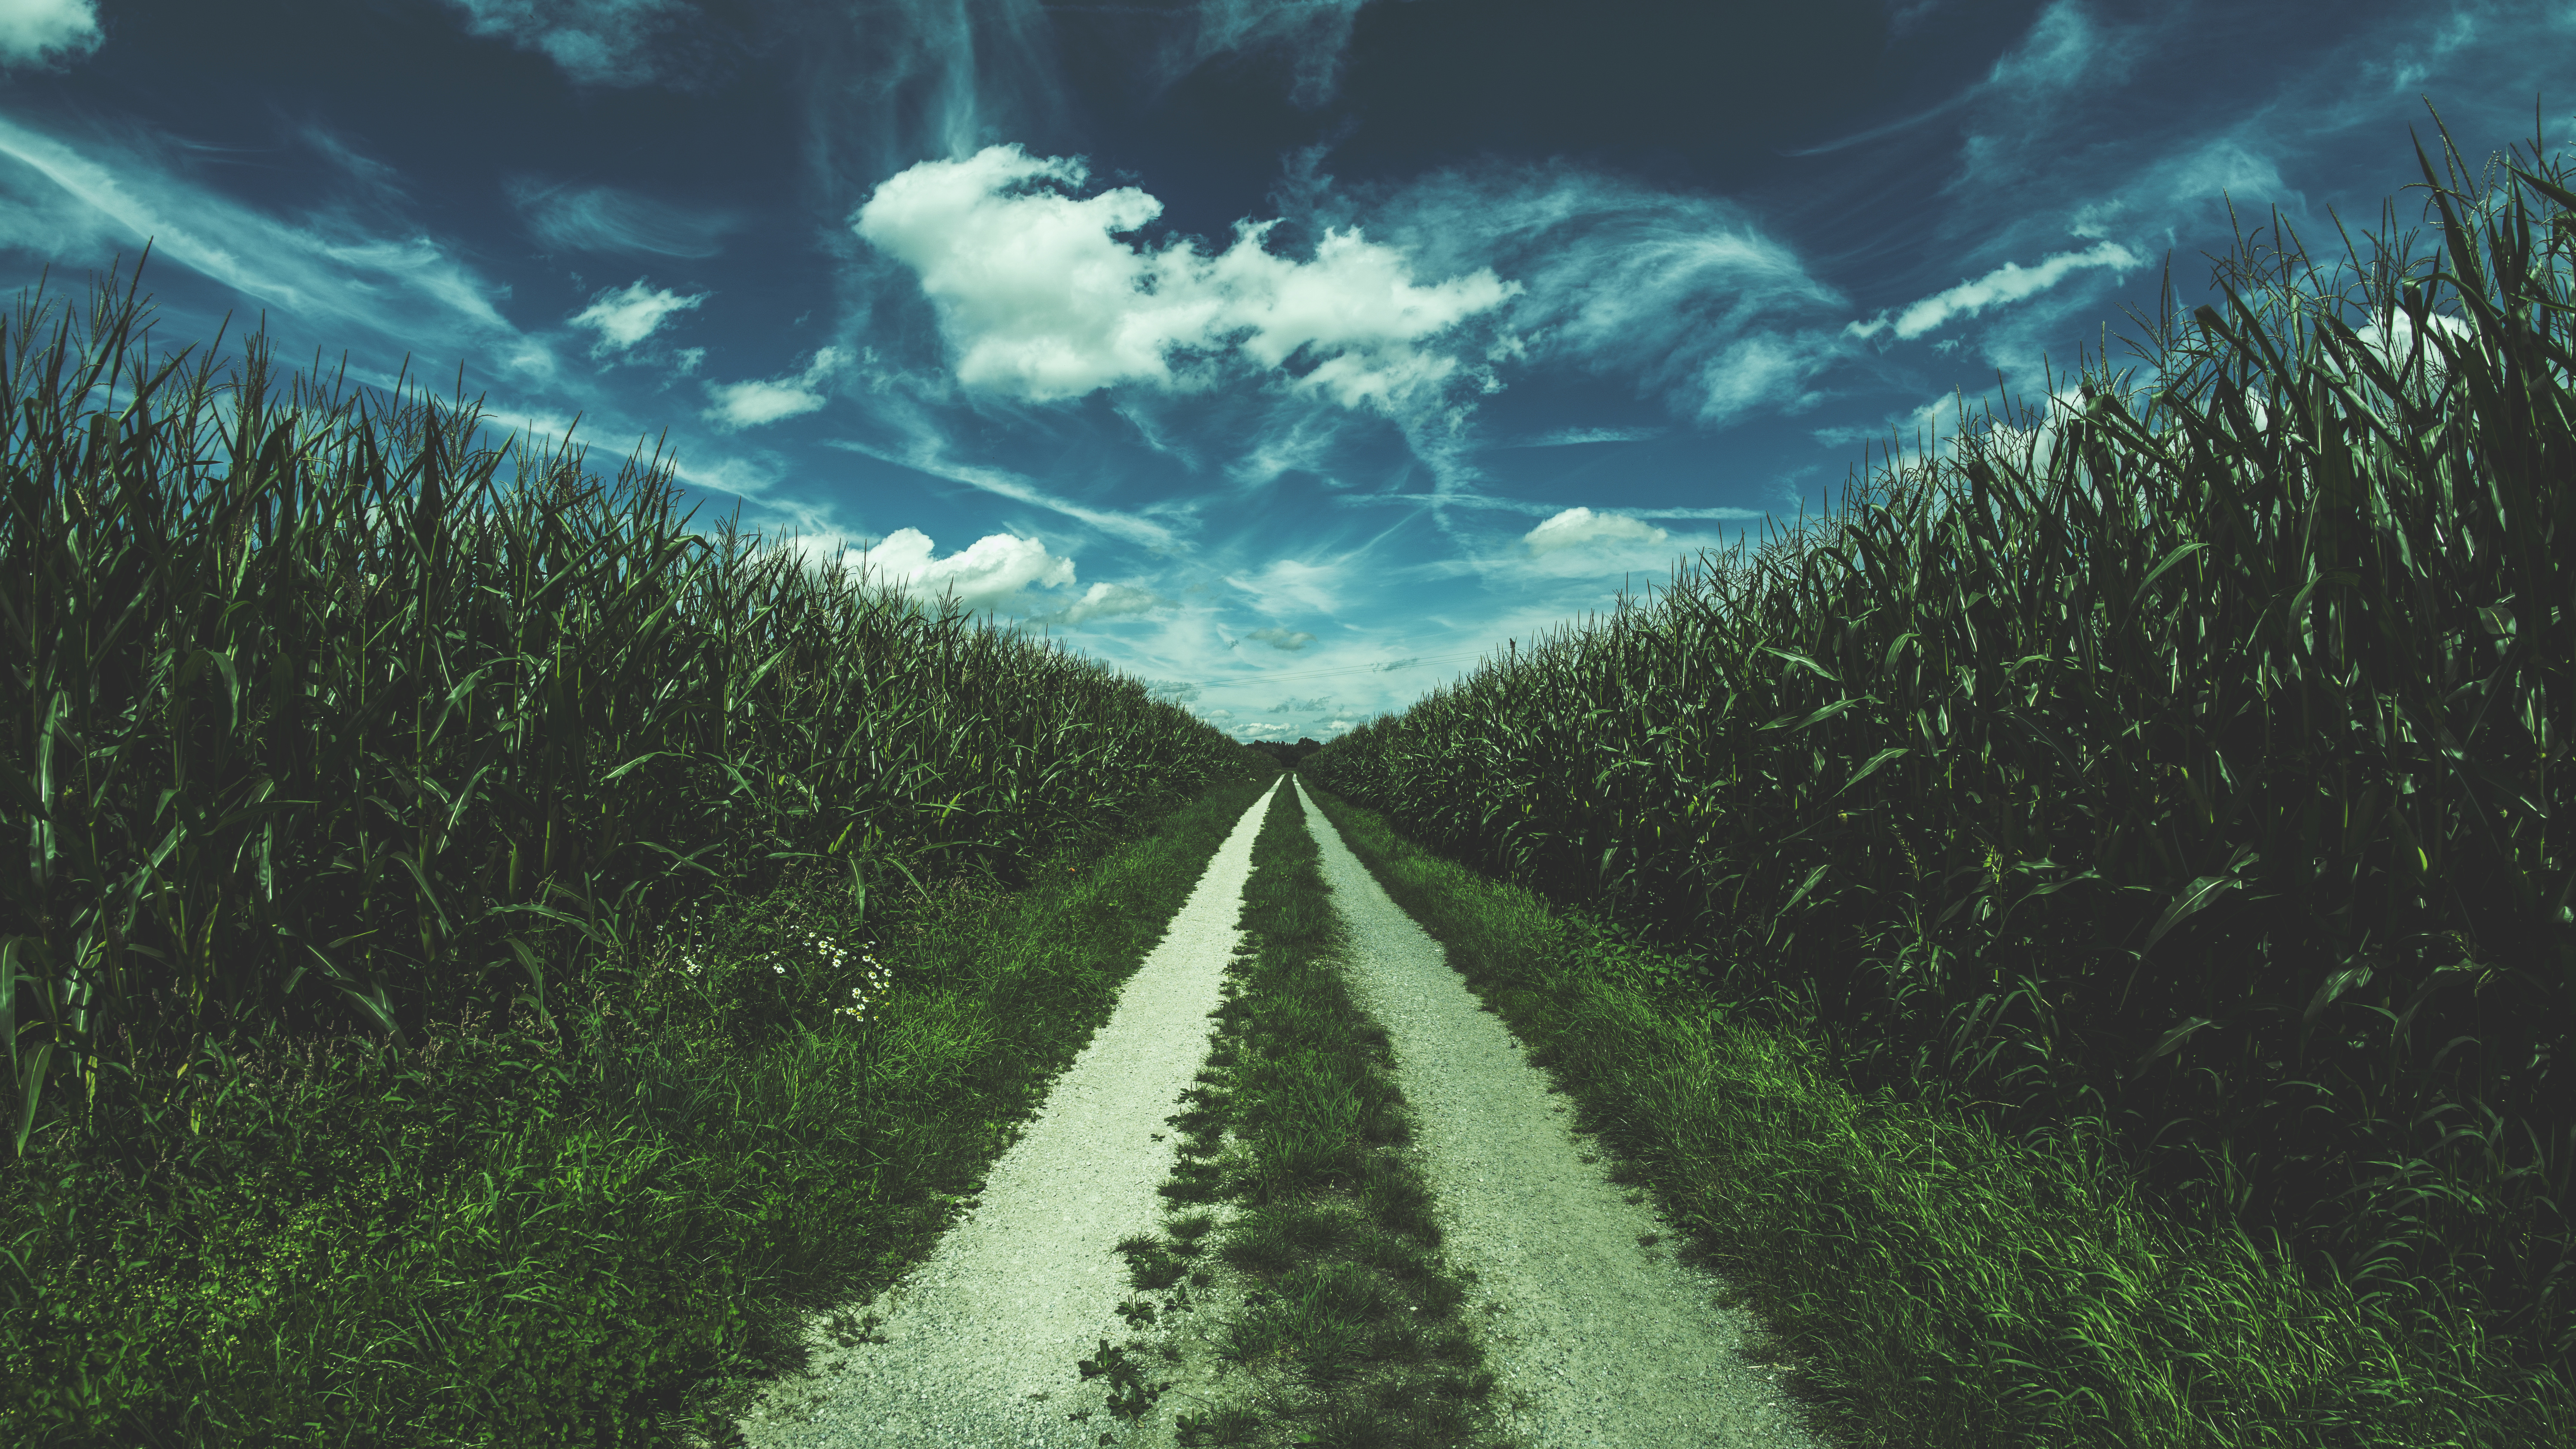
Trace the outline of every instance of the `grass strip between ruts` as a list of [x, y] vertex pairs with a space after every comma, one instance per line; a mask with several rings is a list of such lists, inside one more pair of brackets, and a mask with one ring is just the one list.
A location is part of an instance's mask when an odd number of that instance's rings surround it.
[[[1242, 921], [1248, 938], [1229, 966], [1207, 1066], [1169, 1123], [1184, 1133], [1176, 1175], [1159, 1189], [1174, 1213], [1163, 1234], [1122, 1242], [1137, 1297], [1122, 1309], [1141, 1325], [1198, 1307], [1189, 1290], [1235, 1274], [1245, 1311], [1222, 1325], [1220, 1357], [1235, 1386], [1210, 1413], [1175, 1417], [1179, 1444], [1326, 1449], [1457, 1449], [1496, 1442], [1486, 1401], [1495, 1381], [1462, 1311], [1472, 1273], [1451, 1273], [1441, 1257], [1429, 1190], [1404, 1149], [1412, 1136], [1386, 1033], [1356, 1006], [1345, 985], [1344, 939], [1295, 790], [1280, 789], [1255, 844]], [[1161, 1393], [1140, 1339], [1084, 1362], [1086, 1375], [1113, 1377], [1112, 1413], [1135, 1422]], [[1208, 1209], [1230, 1203], [1230, 1222]]]
[[14, 1308], [0, 1334], [0, 1441], [15, 1445], [620, 1445], [738, 1441], [733, 1419], [769, 1378], [804, 1365], [807, 1314], [867, 1297], [923, 1256], [1114, 1004], [1227, 835], [1275, 774], [1246, 775], [1061, 851], [1021, 890], [965, 884], [862, 917], [845, 884], [813, 877], [754, 900], [720, 896], [691, 923], [670, 922], [640, 960], [615, 960], [560, 993], [552, 1019], [443, 1025], [409, 1053], [366, 1038], [288, 1047], [244, 1042], [205, 1121], [142, 1178], [75, 1158], [0, 1178], [0, 1241], [9, 1247]]
[[1393, 900], [1448, 949], [1452, 964], [1578, 1104], [1577, 1125], [1614, 1155], [1613, 1180], [1649, 1191], [1685, 1235], [1684, 1256], [1725, 1276], [1770, 1330], [1750, 1351], [1775, 1364], [1820, 1431], [1852, 1449], [2004, 1449], [2008, 1446], [2335, 1449], [2455, 1449], [2570, 1442], [2556, 1408], [2454, 1379], [2450, 1366], [2498, 1358], [2478, 1342], [2418, 1343], [2339, 1283], [2316, 1284], [2242, 1237], [2216, 1241], [2139, 1208], [2121, 1170], [2092, 1137], [2040, 1154], [1939, 1103], [1856, 1097], [1797, 1029], [1795, 1006], [1718, 1002], [1688, 983], [1683, 965], [1515, 887], [1430, 855], [1392, 832], [1381, 815], [1307, 784], [1317, 806]]

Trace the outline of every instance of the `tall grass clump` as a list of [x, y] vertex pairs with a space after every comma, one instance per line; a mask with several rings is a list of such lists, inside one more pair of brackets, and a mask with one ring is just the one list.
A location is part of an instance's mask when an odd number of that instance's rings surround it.
[[[570, 449], [473, 449], [478, 407], [400, 398], [381, 414], [296, 377], [280, 398], [263, 336], [220, 384], [213, 351], [152, 362], [132, 289], [97, 293], [86, 330], [27, 295], [0, 341], [8, 509], [0, 517], [0, 610], [13, 666], [0, 684], [8, 747], [0, 830], [28, 843], [25, 868], [0, 873], [0, 1026], [13, 1052], [10, 1137], [21, 1152], [43, 1122], [89, 1125], [138, 1062], [196, 1049], [219, 1017], [373, 1029], [400, 1041], [466, 1010], [546, 1009], [548, 975], [622, 942], [711, 879], [757, 889], [787, 860], [835, 862], [859, 890], [979, 869], [1008, 878], [1076, 826], [1239, 766], [1222, 734], [1091, 662], [798, 567], [784, 550], [756, 560], [727, 524], [716, 548], [671, 520], [671, 465], [630, 459], [609, 492]], [[516, 489], [495, 500], [492, 478], [506, 457], [517, 463]], [[126, 1102], [148, 1120], [168, 1103]]]
[[2400, 1349], [2444, 1365], [2435, 1419], [2565, 1426], [2576, 1416], [2576, 1275], [2566, 1210], [2576, 1162], [2576, 842], [2568, 742], [2576, 725], [2576, 390], [2569, 278], [2576, 198], [2563, 164], [2511, 163], [2473, 188], [2446, 134], [2443, 176], [2417, 151], [2443, 246], [2424, 260], [2394, 224], [2325, 278], [2277, 222], [2269, 251], [2241, 239], [2214, 279], [2227, 303], [2178, 318], [2168, 272], [2143, 400], [2105, 366], [2080, 369], [2079, 398], [2031, 428], [1999, 423], [1856, 481], [1837, 512], [1762, 547], [1706, 558], [1655, 602], [1521, 650], [1324, 748], [1304, 770], [1422, 843], [1695, 961], [1699, 985], [1814, 1035], [1856, 1086], [1951, 1102], [2035, 1148], [2107, 1133], [2164, 1212], [2257, 1243], [2385, 1316]]
[[[1099, 1017], [1224, 830], [1218, 812], [1270, 771], [1215, 730], [1088, 660], [846, 578], [673, 520], [670, 464], [630, 457], [611, 489], [568, 446], [477, 447], [479, 406], [278, 380], [263, 335], [219, 379], [215, 349], [154, 359], [136, 282], [96, 289], [84, 323], [36, 290], [0, 321], [0, 832], [15, 853], [0, 877], [0, 1035], [8, 1049], [0, 1165], [0, 1437], [15, 1442], [640, 1442], [759, 1346], [742, 1321], [918, 1247], [926, 1192], [958, 1188]], [[1109, 843], [1181, 820], [1111, 900], [1085, 874]]]

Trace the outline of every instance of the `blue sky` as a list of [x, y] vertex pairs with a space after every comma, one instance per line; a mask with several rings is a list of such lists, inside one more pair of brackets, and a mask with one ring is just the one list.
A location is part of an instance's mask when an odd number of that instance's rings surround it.
[[587, 443], [597, 468], [666, 433], [700, 532], [734, 513], [745, 531], [1019, 623], [1148, 682], [1243, 739], [1328, 737], [1668, 576], [1675, 563], [1825, 503], [1869, 448], [1951, 432], [1954, 396], [2043, 404], [2046, 380], [2153, 306], [2167, 261], [2184, 308], [2209, 297], [2209, 258], [2276, 208], [2320, 260], [2342, 256], [2330, 210], [2354, 233], [2421, 224], [2410, 126], [2430, 140], [2429, 98], [2472, 163], [2532, 139], [2536, 101], [2552, 155], [2569, 143], [2576, 5], [1858, 0], [1633, 4], [1617, 0], [1175, 0], [1067, 6], [992, 0], [258, 0], [0, 0], [0, 284], [70, 297], [150, 238], [161, 349], [265, 322], [283, 360], [387, 387], [401, 370], [484, 399], [488, 418]]

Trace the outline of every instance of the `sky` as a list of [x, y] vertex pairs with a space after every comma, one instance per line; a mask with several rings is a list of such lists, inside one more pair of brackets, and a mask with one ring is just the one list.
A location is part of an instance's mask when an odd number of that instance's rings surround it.
[[2183, 309], [2213, 298], [2210, 260], [2277, 211], [2318, 259], [2424, 215], [2413, 137], [2438, 147], [2428, 100], [2472, 165], [2543, 135], [2561, 153], [2576, 100], [2576, 4], [1911, 0], [1159, 0], [1094, 5], [995, 0], [0, 0], [0, 288], [84, 301], [89, 281], [150, 248], [156, 352], [265, 326], [281, 363], [480, 398], [492, 426], [587, 444], [595, 470], [661, 440], [698, 533], [733, 524], [820, 571], [838, 563], [1094, 657], [1242, 739], [1325, 739], [1666, 582], [1676, 566], [1824, 509], [1868, 456], [1934, 445], [1989, 407], [2045, 407], [2084, 353], [2122, 365], [2169, 272]]

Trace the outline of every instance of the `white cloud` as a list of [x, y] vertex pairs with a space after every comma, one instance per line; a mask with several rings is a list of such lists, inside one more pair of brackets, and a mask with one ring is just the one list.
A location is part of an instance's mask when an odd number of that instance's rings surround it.
[[[2144, 260], [2117, 243], [2104, 241], [2084, 253], [2060, 253], [2029, 269], [2010, 261], [1989, 273], [1908, 305], [1893, 322], [1896, 337], [1910, 340], [1937, 327], [1956, 314], [1979, 315], [1987, 306], [2019, 301], [2054, 286], [2071, 271], [2106, 266], [2122, 273], [2146, 264]], [[1890, 325], [1884, 314], [1868, 323], [1852, 323], [1845, 331], [1865, 340]]]
[[1264, 628], [1251, 631], [1243, 637], [1266, 643], [1277, 649], [1290, 652], [1299, 651], [1315, 641], [1317, 636], [1311, 633], [1280, 628]]
[[721, 238], [740, 224], [731, 214], [697, 214], [606, 184], [575, 188], [567, 183], [548, 186], [524, 177], [505, 181], [507, 192], [537, 241], [546, 247], [606, 253], [644, 252], [695, 259], [714, 256], [722, 249]]
[[[2438, 333], [2462, 345], [2474, 331], [2458, 318], [2433, 313], [2410, 374], [2407, 356], [2417, 337], [2410, 319], [2400, 310], [2385, 330], [2376, 321], [2354, 330], [2365, 351], [2387, 367], [2399, 384], [2419, 396], [2437, 395], [2447, 375], [2447, 360], [2430, 333]], [[2087, 406], [2080, 393], [2061, 393], [2050, 397], [2048, 408], [2033, 427], [2017, 427], [1999, 421], [1969, 429], [1975, 450], [2000, 454], [2032, 477], [2046, 476], [2065, 428]], [[1911, 414], [1915, 422], [1937, 427], [1943, 413], [1959, 424], [1953, 397], [1943, 397]], [[2269, 426], [2269, 407], [2257, 388], [2245, 397], [2249, 417], [2258, 431]], [[2375, 384], [2357, 372], [2355, 392], [2374, 408], [2384, 407]], [[2133, 417], [2147, 410], [2145, 391], [2126, 400]], [[2326, 367], [2339, 373], [2344, 369], [2331, 350], [2322, 354]], [[2205, 387], [2198, 405], [2206, 412], [2213, 404]]]
[[837, 348], [827, 347], [818, 350], [803, 375], [793, 380], [759, 380], [728, 384], [709, 384], [707, 391], [716, 404], [701, 414], [719, 426], [732, 430], [763, 425], [818, 410], [826, 403], [818, 389], [823, 380], [845, 360]]
[[1262, 613], [1275, 615], [1292, 609], [1320, 613], [1333, 613], [1338, 603], [1342, 569], [1335, 565], [1312, 565], [1282, 558], [1250, 578], [1227, 576], [1226, 583], [1252, 596]]
[[92, 0], [0, 0], [0, 68], [39, 65], [86, 56], [95, 52], [103, 41]]
[[[2448, 339], [2455, 351], [2465, 349], [2475, 334], [2472, 327], [2457, 317], [2428, 312], [2428, 331], [2419, 336], [2409, 315], [2401, 309], [2392, 312], [2389, 326], [2385, 330], [2376, 321], [2354, 331], [2368, 353], [2387, 369], [2402, 387], [2418, 381], [2429, 390], [2439, 388], [2448, 376], [2449, 360], [2434, 333]], [[2329, 351], [2327, 364], [2340, 374], [2343, 364]]]
[[2011, 99], [2014, 104], [2025, 104], [2033, 91], [2072, 89], [2079, 86], [2103, 88], [2126, 79], [2142, 46], [2133, 29], [2107, 33], [2094, 23], [2081, 0], [2057, 0], [2035, 19], [2022, 45], [1996, 61], [1982, 89]]
[[[1514, 540], [1509, 550], [1470, 561], [1468, 567], [1509, 589], [1529, 589], [1543, 580], [1591, 580], [1628, 573], [1660, 574], [1670, 570], [1676, 558], [1719, 541], [1705, 534], [1676, 535], [1630, 516], [1574, 507], [1557, 512]], [[1555, 605], [1571, 605], [1570, 596], [1550, 595]]]
[[1103, 582], [1094, 582], [1084, 595], [1062, 609], [1051, 613], [1032, 616], [1030, 622], [1040, 624], [1060, 624], [1077, 627], [1091, 620], [1147, 613], [1167, 602], [1147, 590]]
[[1176, 79], [1218, 54], [1264, 50], [1284, 50], [1291, 55], [1293, 80], [1290, 98], [1301, 107], [1317, 107], [1332, 99], [1356, 14], [1369, 0], [1198, 0], [1188, 46], [1165, 59], [1167, 78]]
[[1698, 377], [1702, 393], [1698, 410], [1701, 421], [1720, 423], [1768, 404], [1793, 413], [1814, 404], [1821, 395], [1803, 390], [1804, 381], [1829, 365], [1836, 353], [1829, 338], [1812, 331], [1789, 337], [1771, 331], [1740, 337], [1707, 364]]
[[1542, 555], [1570, 548], [1592, 547], [1604, 544], [1660, 544], [1668, 537], [1667, 531], [1621, 515], [1597, 514], [1587, 507], [1575, 507], [1561, 511], [1530, 530], [1520, 542], [1531, 555]]
[[434, 241], [415, 232], [398, 241], [355, 232], [336, 214], [296, 226], [180, 180], [184, 165], [168, 157], [169, 142], [140, 130], [124, 145], [101, 138], [81, 149], [0, 117], [0, 152], [26, 169], [0, 172], [0, 245], [22, 247], [41, 256], [90, 263], [119, 249], [131, 258], [149, 238], [154, 266], [181, 265], [306, 325], [354, 322], [429, 354], [435, 347], [456, 355], [514, 330], [491, 303], [507, 290], [478, 278]]
[[683, 297], [667, 289], [650, 289], [640, 277], [621, 294], [606, 289], [594, 296], [589, 307], [572, 318], [573, 325], [597, 329], [602, 337], [589, 354], [596, 359], [611, 351], [625, 352], [652, 334], [672, 313], [698, 307], [710, 294], [704, 293]]
[[1161, 202], [1132, 186], [1080, 198], [1089, 170], [1077, 159], [1033, 157], [1012, 145], [988, 147], [966, 160], [921, 162], [881, 184], [852, 220], [857, 234], [916, 272], [952, 349], [959, 382], [1035, 402], [1069, 398], [1128, 382], [1182, 390], [1204, 385], [1229, 355], [1293, 379], [1293, 388], [1392, 413], [1460, 376], [1490, 384], [1492, 374], [1425, 345], [1434, 337], [1496, 307], [1519, 290], [1483, 269], [1426, 286], [1415, 285], [1407, 255], [1352, 230], [1328, 229], [1310, 262], [1275, 256], [1262, 245], [1273, 223], [1238, 223], [1233, 245], [1210, 257], [1185, 237], [1160, 246], [1133, 236], [1162, 213]]
[[934, 599], [953, 589], [955, 598], [969, 609], [1007, 609], [1020, 602], [1023, 591], [1031, 587], [1059, 588], [1076, 582], [1073, 561], [1052, 555], [1042, 541], [1005, 534], [989, 535], [944, 559], [934, 559], [934, 541], [916, 528], [898, 529], [870, 548], [849, 550], [846, 556], [853, 565], [864, 567], [869, 584], [892, 584], [919, 598]]
[[[1809, 275], [1793, 250], [1765, 235], [1751, 213], [1724, 199], [1665, 192], [1557, 165], [1453, 171], [1436, 175], [1390, 198], [1379, 215], [1387, 234], [1430, 268], [1455, 270], [1478, 264], [1515, 279], [1524, 289], [1510, 302], [1503, 333], [1535, 363], [1567, 359], [1597, 375], [1620, 377], [1662, 397], [1675, 413], [1704, 422], [1720, 422], [1772, 400], [1758, 392], [1763, 385], [1787, 387], [1791, 407], [1802, 401], [1802, 379], [1856, 348], [1830, 332], [1754, 330], [1767, 316], [1847, 307], [1840, 292]], [[1325, 177], [1308, 184], [1308, 195], [1326, 199]]]
[[1644, 441], [1660, 436], [1664, 429], [1649, 427], [1570, 427], [1500, 445], [1510, 447], [1543, 448], [1608, 443], [1624, 443]]
[[658, 33], [697, 16], [682, 0], [447, 0], [449, 7], [466, 15], [470, 35], [505, 39], [518, 48], [544, 53], [576, 83], [638, 87], [659, 79], [659, 71], [646, 52]]

